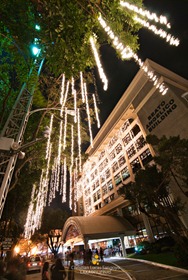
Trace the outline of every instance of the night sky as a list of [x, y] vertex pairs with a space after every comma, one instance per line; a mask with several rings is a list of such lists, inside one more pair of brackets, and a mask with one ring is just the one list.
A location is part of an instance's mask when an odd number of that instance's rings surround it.
[[[165, 15], [171, 24], [171, 29], [169, 29], [169, 33], [179, 38], [180, 44], [178, 47], [170, 46], [164, 39], [160, 38], [149, 30], [142, 28], [139, 32], [139, 40], [140, 48], [138, 52], [139, 57], [144, 61], [148, 58], [187, 79], [188, 79], [188, 0], [144, 0], [145, 7], [152, 12], [154, 12], [158, 15]], [[101, 61], [102, 63], [109, 82], [109, 88], [107, 92], [103, 91], [102, 85], [99, 79], [97, 79], [97, 87], [98, 93], [101, 103], [99, 107], [100, 109], [100, 116], [101, 124], [103, 124], [129, 85], [139, 69], [137, 65], [133, 60], [129, 61], [121, 61], [117, 57], [114, 49], [108, 46], [103, 46], [101, 49]]]

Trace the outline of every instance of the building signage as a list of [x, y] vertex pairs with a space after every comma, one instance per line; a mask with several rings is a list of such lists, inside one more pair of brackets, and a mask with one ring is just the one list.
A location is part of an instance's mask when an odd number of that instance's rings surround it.
[[150, 132], [158, 126], [164, 119], [168, 117], [168, 115], [172, 113], [177, 107], [177, 105], [175, 103], [174, 99], [171, 99], [167, 102], [163, 100], [155, 109], [147, 118], [148, 120], [148, 124], [147, 122], [146, 127], [148, 130]]

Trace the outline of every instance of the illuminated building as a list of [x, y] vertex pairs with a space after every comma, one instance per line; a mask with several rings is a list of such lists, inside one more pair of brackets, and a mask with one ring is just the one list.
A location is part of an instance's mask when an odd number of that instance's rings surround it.
[[[145, 139], [148, 134], [154, 134], [160, 138], [165, 134], [167, 137], [180, 135], [181, 138], [188, 138], [188, 128], [187, 130], [188, 118], [187, 110], [188, 104], [188, 81], [176, 74], [150, 60], [146, 60], [144, 65], [152, 75], [150, 80], [142, 68], [140, 69], [133, 80], [96, 136], [93, 140], [93, 145], [87, 149], [88, 159], [84, 164], [82, 172], [75, 186], [77, 195], [78, 207], [74, 214], [76, 216], [94, 217], [99, 216], [121, 216], [128, 220], [135, 227], [137, 235], [132, 236], [128, 236], [124, 239], [125, 247], [130, 247], [135, 245], [138, 240], [142, 240], [147, 236], [150, 241], [154, 241], [154, 237], [162, 233], [162, 228], [158, 225], [150, 222], [146, 216], [138, 211], [137, 207], [130, 204], [126, 198], [118, 195], [118, 190], [122, 185], [134, 180], [134, 176], [137, 170], [152, 162], [152, 157], [155, 154], [152, 146], [146, 143]], [[153, 77], [155, 75], [159, 83], [164, 84], [168, 89], [165, 94], [160, 92], [159, 87], [156, 88]], [[185, 212], [182, 216], [182, 221], [188, 229], [188, 216]], [[182, 195], [181, 199], [187, 203], [187, 199]], [[173, 188], [173, 195], [177, 191]]]

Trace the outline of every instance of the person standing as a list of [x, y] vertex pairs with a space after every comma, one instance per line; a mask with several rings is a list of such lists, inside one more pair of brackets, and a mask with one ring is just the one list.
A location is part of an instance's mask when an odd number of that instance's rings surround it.
[[104, 256], [103, 249], [104, 248], [100, 247], [100, 260], [103, 261], [104, 261]]
[[42, 273], [42, 280], [50, 280], [48, 271], [49, 267], [49, 262], [45, 262], [43, 266]]
[[74, 280], [75, 279], [74, 274], [74, 260], [73, 262], [74, 258], [74, 255], [72, 254], [70, 254], [70, 260], [68, 274], [68, 280]]
[[52, 269], [51, 272], [51, 280], [62, 280], [66, 278], [66, 272], [64, 267], [62, 263], [62, 260], [59, 258], [58, 258], [55, 263], [55, 264]]

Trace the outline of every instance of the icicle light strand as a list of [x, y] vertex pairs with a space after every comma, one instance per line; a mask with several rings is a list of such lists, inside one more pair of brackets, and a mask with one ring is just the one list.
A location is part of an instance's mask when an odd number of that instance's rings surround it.
[[66, 191], [67, 185], [66, 187], [67, 183], [67, 170], [66, 161], [66, 157], [64, 158], [63, 171], [64, 169], [63, 174], [63, 191], [62, 202], [66, 202]]
[[88, 99], [87, 94], [88, 96], [87, 90], [86, 83], [84, 83], [85, 101], [86, 99], [86, 108], [88, 119], [88, 123], [90, 138], [91, 147], [93, 147], [93, 139], [91, 126], [91, 122], [90, 113]]
[[46, 160], [48, 158], [49, 154], [49, 150], [51, 139], [51, 135], [52, 131], [53, 121], [54, 116], [52, 113], [51, 117], [49, 131], [49, 135], [46, 148]]
[[67, 127], [67, 108], [65, 108], [65, 112], [64, 127], [64, 133], [63, 146], [63, 150], [65, 150], [66, 146], [66, 141]]
[[90, 38], [90, 42], [94, 56], [98, 69], [99, 73], [99, 75], [104, 85], [103, 88], [106, 91], [108, 88], [108, 81], [104, 72], [104, 70], [100, 61], [99, 55], [95, 44], [95, 40], [94, 37], [91, 36]]
[[81, 71], [80, 73], [80, 80], [81, 90], [82, 102], [85, 103], [85, 99], [84, 90], [83, 79], [83, 75]]
[[154, 71], [150, 70], [146, 67], [142, 66], [144, 65], [143, 61], [139, 58], [137, 54], [132, 51], [128, 46], [126, 47], [120, 42], [118, 37], [114, 35], [113, 31], [110, 28], [101, 16], [99, 16], [98, 20], [105, 31], [108, 35], [113, 41], [113, 45], [115, 46], [116, 50], [119, 50], [121, 55], [122, 59], [128, 59], [133, 58], [138, 65], [142, 68], [148, 77], [153, 83], [156, 88], [159, 88], [159, 92], [163, 94], [161, 95], [165, 95], [168, 90], [168, 87], [165, 86], [163, 82], [162, 83], [160, 82], [158, 77], [154, 74]]
[[77, 121], [78, 137], [78, 149], [79, 165], [79, 171], [83, 170], [82, 169], [81, 165], [82, 166], [81, 151], [81, 134], [80, 119], [80, 112], [78, 108], [77, 113], [77, 120], [79, 121]]
[[62, 106], [63, 102], [64, 95], [65, 85], [65, 76], [63, 73], [62, 78], [61, 88], [60, 99], [60, 103]]
[[143, 9], [136, 6], [128, 3], [129, 2], [120, 1], [120, 4], [121, 6], [133, 11], [134, 11], [134, 12], [146, 17], [150, 20], [154, 20], [157, 24], [158, 23], [165, 25], [167, 28], [171, 28], [171, 26], [166, 17], [162, 15], [158, 16], [154, 13], [151, 13], [151, 12], [147, 10], [143, 10]]
[[163, 38], [167, 40], [165, 41], [171, 45], [178, 46], [180, 42], [178, 38], [174, 38], [170, 33], [168, 33], [162, 29], [158, 29], [154, 24], [150, 25], [149, 22], [146, 21], [136, 16], [135, 15], [134, 20], [138, 22], [148, 29], [149, 30], [150, 30], [156, 35], [161, 36], [159, 37]]
[[97, 104], [96, 103], [96, 99], [94, 94], [92, 94], [93, 98], [94, 106], [95, 114], [97, 122], [97, 127], [100, 128], [100, 122], [98, 112]]

